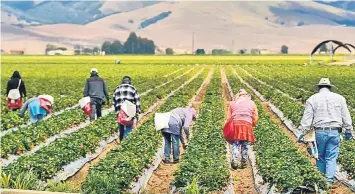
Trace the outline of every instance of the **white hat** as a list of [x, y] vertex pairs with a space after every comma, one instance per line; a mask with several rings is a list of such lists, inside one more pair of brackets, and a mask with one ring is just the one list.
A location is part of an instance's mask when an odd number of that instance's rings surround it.
[[48, 95], [40, 95], [37, 97], [45, 99], [50, 102], [50, 105], [53, 106], [54, 102], [54, 98], [52, 96]]
[[322, 86], [327, 86], [331, 87], [331, 91], [333, 91], [337, 88], [333, 85], [332, 85], [329, 79], [330, 78], [321, 78], [319, 82], [316, 86], [317, 90], [319, 90], [319, 87]]
[[96, 72], [97, 74], [98, 72], [99, 71], [95, 68], [92, 68], [90, 71], [90, 73]]

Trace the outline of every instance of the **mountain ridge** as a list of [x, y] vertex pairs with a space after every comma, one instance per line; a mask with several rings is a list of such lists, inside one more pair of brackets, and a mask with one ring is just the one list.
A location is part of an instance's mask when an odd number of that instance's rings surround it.
[[[36, 3], [22, 5], [26, 13], [18, 9], [5, 3], [5, 8], [2, 7], [2, 18], [7, 17], [7, 21], [2, 20], [3, 47], [7, 47], [7, 50], [22, 47], [20, 43], [14, 40], [30, 40], [39, 44], [38, 49], [30, 48], [25, 50], [35, 50], [39, 53], [47, 43], [64, 44], [70, 47], [77, 43], [90, 46], [99, 46], [104, 40], [116, 40], [125, 41], [130, 32], [135, 32], [140, 36], [152, 39], [161, 48], [172, 47], [185, 53], [191, 52], [191, 35], [195, 32], [196, 46], [210, 50], [214, 48], [237, 49], [257, 47], [266, 48], [278, 52], [282, 44], [287, 44], [290, 48], [290, 52], [308, 52], [310, 46], [327, 38], [338, 39], [337, 36], [341, 37], [344, 42], [353, 43], [355, 42], [355, 14], [352, 10], [352, 4], [335, 4], [313, 1], [306, 2], [296, 1], [257, 2], [253, 1], [247, 2], [243, 1], [233, 2], [229, 1], [217, 2], [180, 1], [158, 2], [129, 2], [103, 1], [91, 2], [85, 5], [81, 2], [54, 2], [62, 7], [71, 6], [72, 8], [65, 11], [59, 19], [69, 22], [51, 23], [43, 23], [28, 19], [25, 23], [14, 16], [14, 14], [22, 14], [23, 18], [34, 17], [33, 10], [43, 8], [48, 11], [52, 9], [44, 6], [53, 5], [53, 2], [40, 1]], [[80, 11], [69, 21], [64, 18], [71, 17], [74, 8], [86, 12], [80, 17]], [[235, 48], [231, 48], [231, 41], [237, 42]], [[6, 10], [13, 13], [12, 17], [8, 17]], [[81, 18], [84, 22], [74, 19]]]

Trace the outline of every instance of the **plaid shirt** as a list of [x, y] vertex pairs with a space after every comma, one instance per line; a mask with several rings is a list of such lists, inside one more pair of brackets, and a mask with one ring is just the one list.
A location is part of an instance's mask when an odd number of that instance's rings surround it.
[[140, 97], [136, 89], [132, 85], [128, 84], [120, 84], [114, 91], [113, 98], [115, 109], [116, 113], [117, 112], [120, 110], [121, 104], [122, 103], [126, 100], [127, 100], [137, 105], [137, 113], [140, 113]]

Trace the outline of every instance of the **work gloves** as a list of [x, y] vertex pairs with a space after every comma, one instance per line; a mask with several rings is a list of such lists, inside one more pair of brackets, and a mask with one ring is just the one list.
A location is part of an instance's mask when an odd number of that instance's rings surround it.
[[297, 142], [299, 143], [303, 143], [304, 141], [304, 135], [302, 133], [298, 138]]
[[349, 140], [354, 139], [353, 131], [348, 130], [346, 131], [345, 132], [345, 140], [348, 141]]

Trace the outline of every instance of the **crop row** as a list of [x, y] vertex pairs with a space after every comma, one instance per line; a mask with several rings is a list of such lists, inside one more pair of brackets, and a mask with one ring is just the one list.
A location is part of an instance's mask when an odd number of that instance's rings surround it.
[[[242, 71], [238, 71], [238, 74], [253, 87], [258, 91], [265, 97], [265, 96], [283, 112], [286, 117], [292, 121], [295, 125], [299, 124], [302, 117], [303, 112], [304, 108], [298, 103], [293, 101], [289, 98], [285, 96], [278, 94], [275, 90], [268, 87], [262, 86], [253, 78], [246, 76]], [[355, 141], [345, 141], [341, 143], [341, 144], [338, 162], [342, 165], [343, 169], [348, 173], [350, 178], [353, 179], [355, 178], [355, 172], [354, 174], [355, 165], [354, 160], [355, 162]], [[350, 111], [353, 121], [355, 118], [355, 112], [350, 109]]]
[[[89, 126], [84, 128], [69, 135], [62, 139], [59, 139], [45, 147], [30, 155], [20, 157], [16, 162], [8, 165], [4, 170], [5, 172], [9, 173], [15, 178], [20, 173], [32, 168], [37, 175], [39, 179], [44, 180], [52, 178], [55, 174], [61, 170], [63, 166], [68, 164], [87, 154], [94, 151], [98, 147], [100, 140], [108, 138], [117, 132], [116, 114], [112, 113], [96, 121], [92, 122]], [[165, 96], [188, 79], [187, 77], [172, 82], [164, 87], [164, 96]]]
[[[151, 164], [158, 149], [162, 144], [162, 138], [161, 133], [155, 131], [154, 124], [154, 117], [150, 115], [150, 118], [146, 121], [136, 130], [122, 142], [119, 148], [113, 150], [107, 155], [105, 159], [101, 160], [99, 164], [90, 169], [89, 174], [83, 186], [84, 193], [121, 193], [130, 188], [131, 182], [137, 180], [142, 173], [143, 169]], [[206, 76], [207, 70], [202, 76], [202, 74], [181, 89], [172, 96], [167, 99], [165, 103], [160, 106], [157, 112], [167, 112], [177, 107], [182, 107], [186, 106], [193, 95], [201, 85]]]
[[[257, 140], [254, 146], [254, 150], [256, 153], [256, 159], [258, 171], [266, 182], [276, 186], [279, 191], [285, 192], [299, 186], [308, 186], [312, 187], [316, 184], [319, 188], [326, 189], [326, 180], [313, 166], [306, 156], [301, 153], [293, 142], [282, 131], [279, 125], [272, 121], [271, 119], [264, 110], [258, 99], [253, 95], [254, 100], [258, 104], [259, 120], [257, 126], [254, 130], [255, 135]], [[229, 81], [231, 86], [235, 92], [242, 87], [248, 90], [252, 94], [253, 94], [239, 79], [234, 76], [232, 72], [229, 72]]]
[[[325, 66], [327, 67], [313, 66], [302, 66], [290, 65], [286, 66], [272, 65], [274, 66], [265, 65], [261, 66], [262, 72], [256, 70], [261, 68], [252, 65], [250, 66], [243, 66], [255, 76], [260, 79], [265, 81], [282, 90], [287, 90], [286, 94], [287, 93], [293, 95], [295, 91], [304, 91], [301, 95], [306, 97], [312, 95], [314, 92], [314, 85], [318, 82], [321, 77], [328, 77], [335, 86], [337, 86], [338, 91], [346, 98], [349, 104], [353, 108], [355, 108], [355, 100], [354, 87], [355, 83], [353, 78], [355, 77], [355, 68], [353, 67]], [[280, 82], [285, 85], [279, 87]], [[303, 99], [306, 100], [307, 98]]]
[[238, 68], [236, 68], [238, 75], [242, 77], [242, 79], [248, 83], [255, 89], [261, 93], [266, 100], [269, 100], [283, 112], [285, 116], [286, 117], [291, 120], [294, 124], [299, 124], [302, 118], [302, 114], [304, 109], [303, 105], [299, 102], [295, 102], [291, 100], [288, 96], [283, 95], [279, 93], [274, 89], [269, 87], [269, 86], [261, 84], [256, 79], [252, 77], [247, 74], [242, 70]]
[[222, 130], [224, 122], [224, 107], [222, 99], [221, 80], [219, 71], [216, 71], [208, 88], [203, 102], [201, 105], [201, 110], [198, 118], [194, 126], [194, 135], [190, 142], [187, 150], [183, 155], [181, 164], [176, 172], [175, 171], [173, 185], [179, 189], [187, 186], [187, 184], [192, 182], [194, 178], [197, 178], [199, 187], [200, 186], [202, 191], [214, 191], [223, 190], [227, 185], [230, 176], [229, 167], [227, 163], [225, 141], [222, 135]]
[[69, 127], [77, 125], [85, 121], [86, 117], [83, 113], [83, 111], [78, 109], [73, 110], [68, 110], [63, 113], [59, 115], [53, 116], [49, 119], [45, 121], [41, 121], [34, 125], [30, 125], [27, 127], [20, 128], [19, 130], [8, 133], [1, 138], [1, 158], [6, 158], [10, 154], [16, 154], [20, 155], [22, 152], [31, 150], [34, 146], [38, 145], [43, 142], [50, 137], [54, 135], [58, 134]]
[[[1, 146], [1, 157], [6, 158], [10, 154], [20, 154], [26, 150], [31, 150], [34, 146], [38, 145], [43, 142], [48, 138], [63, 131], [84, 121], [86, 117], [80, 109], [76, 109], [72, 110], [68, 110], [61, 114], [56, 116], [54, 116], [45, 121], [40, 122], [35, 125], [30, 125], [30, 126], [21, 128], [17, 131], [12, 132], [7, 134], [2, 137]], [[177, 79], [173, 80], [164, 86], [157, 89], [154, 89], [142, 96], [142, 110], [147, 109], [149, 105], [153, 104], [157, 99], [161, 99], [169, 91], [177, 87], [182, 83], [186, 81], [196, 73], [198, 69], [195, 69], [189, 73]]]
[[[31, 66], [22, 64], [21, 66], [14, 65], [14, 67], [4, 65], [2, 75], [7, 74], [2, 77], [2, 103], [1, 110], [2, 114], [1, 123], [4, 127], [0, 130], [5, 130], [22, 125], [25, 121], [17, 116], [17, 113], [12, 112], [8, 112], [7, 106], [7, 102], [4, 95], [6, 90], [6, 85], [9, 74], [10, 76], [13, 70], [19, 70], [22, 75], [26, 85], [28, 98], [42, 94], [49, 94], [53, 96], [55, 100], [54, 108], [54, 112], [76, 105], [81, 97], [83, 96], [83, 90], [85, 81], [89, 76], [90, 65], [82, 68], [88, 71], [77, 71], [77, 65], [65, 65], [61, 66], [55, 65], [35, 65]], [[170, 73], [181, 67], [175, 66], [154, 66], [150, 68], [146, 68], [143, 66], [137, 66], [137, 69], [133, 68], [130, 66], [111, 66], [107, 65], [99, 68], [99, 75], [104, 78], [109, 90], [110, 98], [115, 87], [120, 84], [121, 78], [125, 75], [130, 75], [134, 84], [139, 91], [150, 86], [151, 88], [153, 83], [165, 82], [168, 78], [163, 76]], [[46, 69], [46, 73], [44, 73], [39, 69]]]

